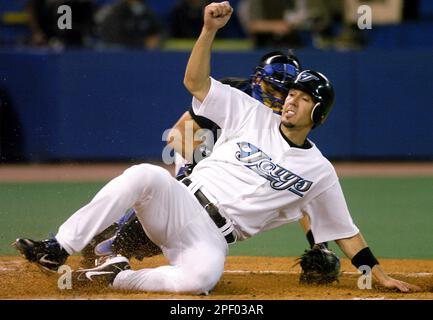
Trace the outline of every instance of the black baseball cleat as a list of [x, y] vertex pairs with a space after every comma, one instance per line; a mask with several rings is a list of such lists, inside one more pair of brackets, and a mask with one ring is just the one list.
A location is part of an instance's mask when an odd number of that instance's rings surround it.
[[109, 256], [104, 259], [100, 264], [93, 268], [89, 269], [79, 269], [72, 273], [72, 285], [76, 288], [94, 286], [103, 287], [107, 287], [111, 286], [116, 276], [122, 271], [129, 270], [130, 268], [129, 260], [125, 257], [121, 256]]
[[60, 266], [64, 264], [69, 255], [59, 244], [56, 239], [49, 239], [40, 241], [36, 241], [29, 239], [18, 238], [12, 245], [30, 262], [36, 263], [38, 266], [44, 270], [56, 272]]

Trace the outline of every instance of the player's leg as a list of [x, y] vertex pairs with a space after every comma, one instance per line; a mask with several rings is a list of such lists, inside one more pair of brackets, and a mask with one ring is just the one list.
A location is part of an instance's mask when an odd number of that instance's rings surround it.
[[[93, 239], [81, 252], [83, 256], [82, 265], [88, 268], [94, 265], [94, 262], [98, 257], [115, 254], [119, 254], [128, 258], [134, 257], [140, 261], [145, 257], [150, 257], [156, 255], [161, 254], [161, 250], [148, 238], [136, 216], [134, 209], [131, 209], [115, 223]], [[188, 163], [177, 151], [175, 154], [175, 168], [176, 176], [184, 176], [189, 174], [187, 165]]]
[[186, 292], [196, 294], [207, 294], [214, 288], [223, 273], [224, 267], [225, 255], [223, 248], [200, 240], [195, 247], [183, 250], [181, 257], [178, 262], [171, 262], [171, 264], [152, 269], [143, 269], [135, 271], [131, 270], [120, 272], [113, 282], [113, 288], [128, 290], [138, 290], [154, 292]]
[[[155, 174], [151, 187], [146, 190], [146, 196], [134, 206], [139, 219], [150, 238], [163, 248], [164, 254], [168, 260], [170, 265], [152, 269], [144, 269], [136, 271], [128, 270], [118, 273], [113, 283], [114, 288], [132, 290], [204, 293], [212, 289], [220, 278], [223, 272], [225, 258], [227, 251], [227, 242], [207, 213], [190, 192], [181, 184], [174, 179], [161, 174]], [[82, 277], [85, 283], [86, 278]]]
[[132, 214], [127, 221], [122, 222], [114, 236], [99, 243], [94, 249], [94, 255], [99, 257], [108, 255], [117, 254], [124, 256], [128, 258], [134, 257], [139, 260], [143, 260], [144, 257], [149, 257], [160, 254], [162, 253], [159, 247], [154, 244], [145, 233], [133, 209], [130, 210], [134, 213]]
[[147, 190], [151, 189], [158, 176], [167, 176], [174, 180], [168, 171], [162, 168], [148, 164], [141, 164], [129, 168], [121, 175], [113, 179], [98, 192], [91, 202], [76, 212], [65, 222], [60, 227], [56, 237], [58, 241], [69, 253], [80, 252], [85, 245], [97, 234], [122, 217], [124, 212], [138, 203], [150, 201], [147, 194]]
[[[134, 209], [130, 209], [117, 221], [104, 230], [98, 234], [85, 246], [81, 252], [82, 257], [81, 264], [83, 267], [87, 268], [91, 267], [95, 265], [95, 260], [100, 256], [112, 254], [111, 246], [112, 242], [116, 235], [124, 229], [125, 224], [134, 219], [138, 221], [136, 217]], [[104, 253], [96, 254], [95, 249], [99, 244], [103, 244], [102, 248], [106, 248], [107, 252]], [[127, 258], [133, 256], [132, 252]]]
[[85, 246], [81, 252], [82, 260], [81, 258], [80, 264], [85, 268], [91, 267], [95, 265], [95, 261], [98, 257], [95, 252], [95, 249], [97, 245], [107, 240], [112, 238], [119, 230], [119, 226], [117, 222], [115, 222], [107, 228], [97, 235]]
[[141, 200], [144, 191], [148, 186], [154, 176], [154, 171], [164, 170], [169, 177], [170, 175], [166, 170], [147, 164], [135, 166], [128, 169], [121, 175], [112, 180], [100, 190], [90, 203], [77, 211], [65, 222], [61, 226], [55, 238], [45, 241], [34, 241], [27, 239], [17, 239], [15, 244], [20, 252], [24, 254], [29, 261], [35, 262], [48, 269], [55, 270], [66, 260], [67, 254], [71, 254], [75, 252], [79, 252], [98, 234], [120, 218], [126, 210], [132, 207], [136, 202]]
[[95, 236], [91, 241], [81, 252], [82, 256], [81, 265], [85, 268], [90, 268], [95, 266], [95, 260], [101, 258], [99, 257], [115, 254], [119, 254], [128, 258], [129, 259], [133, 257], [141, 261], [145, 257], [149, 257], [160, 254], [162, 253], [159, 247], [157, 246], [148, 238], [136, 216], [134, 209], [130, 209], [124, 216], [115, 223], [101, 233]]
[[[121, 254], [129, 258], [134, 256], [140, 260], [145, 256], [150, 256], [161, 253], [156, 246], [152, 243], [139, 225], [138, 219], [129, 215], [130, 211], [118, 221], [93, 239], [82, 251], [83, 258], [81, 263], [86, 267], [90, 267], [98, 256], [103, 256], [115, 253]], [[187, 147], [189, 151], [194, 145], [194, 140], [190, 140], [194, 137], [194, 132], [200, 128], [192, 118], [189, 112], [185, 112], [173, 127], [169, 135], [172, 139], [169, 143], [175, 151], [174, 161], [175, 167], [175, 175], [183, 177], [189, 174], [192, 169], [187, 160], [181, 155]]]
[[[136, 216], [134, 209], [130, 209], [116, 224], [117, 226], [117, 230], [114, 235], [100, 240], [94, 250], [97, 256], [101, 256], [113, 254], [119, 254], [128, 258], [134, 257], [139, 260], [141, 260], [145, 257], [150, 257], [161, 253], [161, 250], [148, 238]], [[177, 151], [175, 154], [175, 168], [176, 176], [178, 179], [190, 174], [191, 166]]]

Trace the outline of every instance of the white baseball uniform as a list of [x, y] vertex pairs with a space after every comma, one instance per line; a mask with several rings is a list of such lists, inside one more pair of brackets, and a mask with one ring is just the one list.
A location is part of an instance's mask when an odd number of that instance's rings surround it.
[[222, 276], [228, 246], [224, 237], [208, 214], [189, 190], [200, 187], [218, 207], [221, 214], [232, 222], [238, 239], [243, 240], [258, 233], [300, 219], [305, 212], [310, 216], [312, 231], [317, 242], [331, 241], [356, 235], [359, 231], [352, 221], [335, 171], [313, 143], [311, 149], [292, 148], [279, 129], [280, 117], [251, 97], [236, 89], [212, 79], [211, 89], [202, 104], [193, 98], [193, 107], [195, 112], [212, 120], [222, 128], [221, 136], [218, 140], [211, 155], [198, 163], [190, 177], [193, 182], [188, 188], [174, 178], [164, 169], [146, 164], [131, 167], [104, 187], [89, 204], [76, 212], [61, 226], [56, 237], [60, 244], [70, 253], [80, 251], [93, 237], [119, 218], [130, 206], [135, 208], [137, 216], [151, 240], [161, 247], [170, 264], [157, 268], [134, 271], [130, 270], [119, 272], [113, 284], [115, 288], [135, 290], [202, 293], [211, 290]]

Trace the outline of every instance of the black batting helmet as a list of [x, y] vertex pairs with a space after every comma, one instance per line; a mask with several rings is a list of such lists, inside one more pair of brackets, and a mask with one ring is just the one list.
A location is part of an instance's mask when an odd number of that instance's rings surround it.
[[313, 128], [323, 123], [326, 119], [328, 115], [332, 108], [335, 98], [334, 90], [332, 85], [330, 81], [322, 74], [318, 72], [311, 70], [306, 70], [299, 73], [292, 86], [293, 89], [298, 89], [311, 95], [316, 103], [313, 109], [311, 114], [311, 118], [314, 124]]

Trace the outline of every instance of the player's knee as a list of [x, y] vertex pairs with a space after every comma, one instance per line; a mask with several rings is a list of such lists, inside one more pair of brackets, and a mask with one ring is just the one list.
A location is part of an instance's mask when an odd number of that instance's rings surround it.
[[155, 165], [147, 164], [138, 164], [140, 165], [135, 165], [125, 170], [124, 175], [128, 176], [130, 184], [134, 185], [142, 190], [144, 189], [149, 190], [154, 189], [158, 189], [162, 188], [167, 185], [167, 180], [172, 178], [169, 172], [165, 169]]

